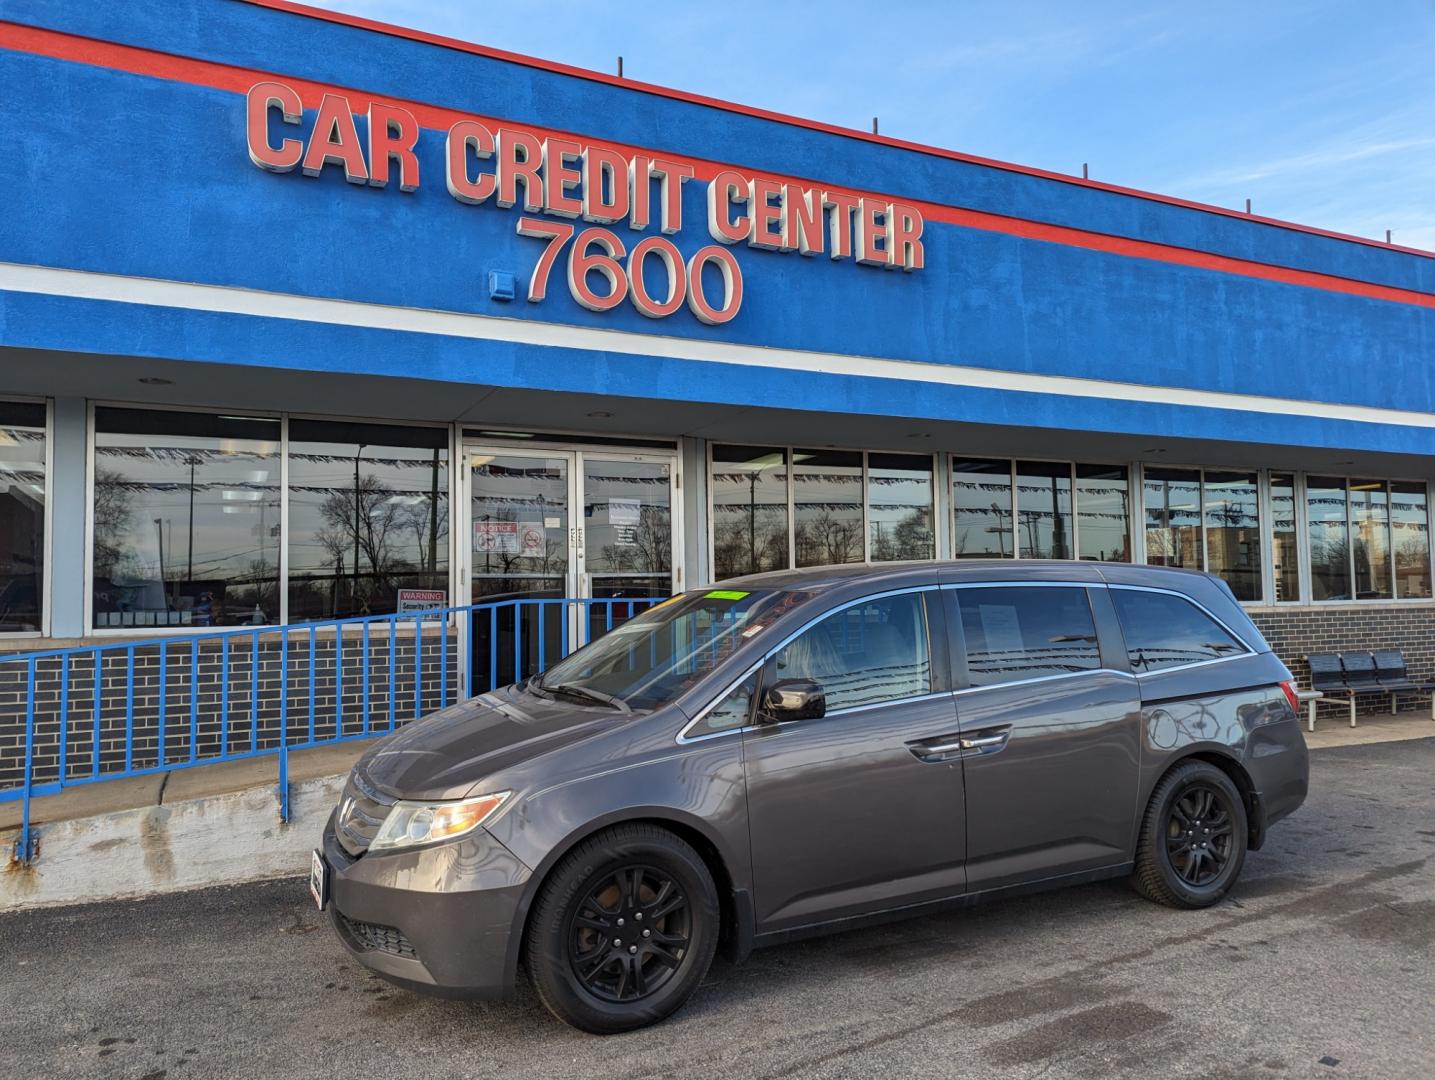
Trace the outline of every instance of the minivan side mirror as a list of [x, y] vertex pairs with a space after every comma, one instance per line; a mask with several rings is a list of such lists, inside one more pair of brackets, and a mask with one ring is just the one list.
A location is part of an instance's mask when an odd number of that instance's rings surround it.
[[825, 715], [826, 709], [825, 693], [818, 683], [805, 679], [789, 679], [776, 682], [764, 692], [763, 699], [762, 718], [773, 723], [801, 720], [819, 719]]

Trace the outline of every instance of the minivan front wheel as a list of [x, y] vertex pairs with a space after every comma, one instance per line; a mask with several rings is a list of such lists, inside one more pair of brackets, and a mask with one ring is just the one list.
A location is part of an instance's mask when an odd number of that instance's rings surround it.
[[1247, 848], [1248, 826], [1244, 803], [1232, 780], [1220, 768], [1203, 761], [1189, 761], [1172, 770], [1153, 791], [1142, 825], [1132, 883], [1138, 892], [1156, 902], [1175, 907], [1192, 909], [1210, 906], [1225, 896], [1240, 874]]
[[617, 1033], [655, 1023], [678, 1009], [698, 986], [711, 964], [720, 931], [720, 907], [712, 877], [698, 852], [676, 835], [651, 825], [637, 824], [608, 829], [581, 843], [554, 867], [537, 899], [525, 941], [529, 975], [542, 1002], [558, 1018], [578, 1028], [598, 1034]]

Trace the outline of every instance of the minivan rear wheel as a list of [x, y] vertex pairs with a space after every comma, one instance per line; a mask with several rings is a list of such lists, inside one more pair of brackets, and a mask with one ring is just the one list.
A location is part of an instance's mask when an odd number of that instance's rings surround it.
[[700, 855], [681, 838], [653, 825], [637, 824], [610, 828], [579, 844], [554, 867], [538, 896], [525, 943], [529, 975], [543, 1004], [562, 1021], [596, 1034], [618, 1033], [658, 1022], [677, 1010], [697, 988], [711, 964], [719, 936], [720, 905], [712, 877]]
[[1248, 829], [1246, 812], [1241, 795], [1227, 774], [1207, 761], [1189, 761], [1175, 768], [1160, 781], [1152, 795], [1141, 827], [1132, 882], [1137, 891], [1149, 899], [1173, 907], [1192, 909], [1210, 906], [1224, 897], [1239, 876], [1247, 850]]

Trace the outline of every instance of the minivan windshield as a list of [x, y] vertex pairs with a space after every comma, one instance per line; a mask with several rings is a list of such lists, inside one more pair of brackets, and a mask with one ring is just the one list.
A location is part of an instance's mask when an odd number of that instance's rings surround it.
[[771, 590], [713, 589], [680, 594], [649, 609], [553, 666], [531, 685], [538, 691], [591, 704], [605, 704], [624, 711], [649, 711], [668, 705], [722, 663], [751, 638], [808, 597], [809, 593]]

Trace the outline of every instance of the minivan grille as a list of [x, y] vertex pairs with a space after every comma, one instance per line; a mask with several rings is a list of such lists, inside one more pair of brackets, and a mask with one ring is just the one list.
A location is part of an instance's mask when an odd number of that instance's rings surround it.
[[357, 857], [366, 851], [383, 823], [394, 800], [385, 797], [364, 782], [356, 769], [350, 776], [344, 789], [336, 824], [336, 836], [340, 844], [350, 856]]

